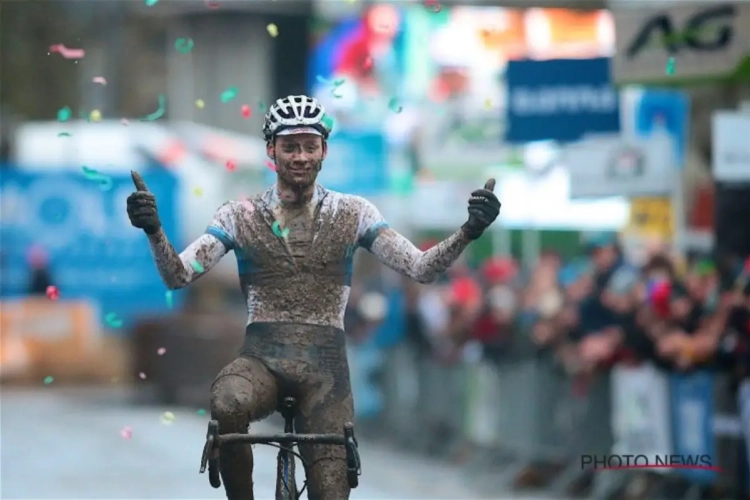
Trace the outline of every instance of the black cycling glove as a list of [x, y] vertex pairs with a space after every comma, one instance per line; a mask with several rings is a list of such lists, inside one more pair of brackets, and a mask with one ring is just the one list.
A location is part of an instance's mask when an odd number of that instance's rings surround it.
[[469, 218], [462, 228], [467, 237], [472, 240], [479, 238], [487, 227], [496, 219], [499, 214], [501, 203], [493, 192], [495, 187], [495, 179], [493, 178], [487, 181], [483, 189], [478, 189], [471, 193], [468, 206]]
[[128, 196], [127, 201], [127, 212], [131, 223], [134, 227], [143, 229], [148, 234], [154, 234], [158, 232], [161, 227], [154, 194], [149, 191], [145, 183], [138, 172], [131, 171], [132, 179], [137, 191]]

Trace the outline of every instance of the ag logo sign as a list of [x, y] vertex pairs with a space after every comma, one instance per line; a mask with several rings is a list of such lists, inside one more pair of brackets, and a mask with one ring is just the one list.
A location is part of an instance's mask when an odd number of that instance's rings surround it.
[[[707, 2], [703, 5], [689, 4], [680, 4], [658, 9], [626, 9], [614, 11], [617, 52], [612, 66], [615, 83], [645, 83], [683, 78], [712, 77], [719, 79], [734, 74], [750, 54], [750, 3], [727, 4]], [[674, 61], [673, 71], [667, 72], [666, 67], [670, 59]]]

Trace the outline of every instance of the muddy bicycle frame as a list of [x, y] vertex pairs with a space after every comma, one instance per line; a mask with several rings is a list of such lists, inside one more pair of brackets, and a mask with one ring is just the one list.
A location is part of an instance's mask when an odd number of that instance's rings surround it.
[[264, 444], [278, 447], [277, 463], [276, 500], [298, 500], [306, 487], [306, 483], [300, 491], [296, 489], [294, 456], [299, 457], [307, 475], [307, 463], [293, 448], [298, 443], [342, 446], [346, 447], [347, 481], [351, 489], [357, 488], [361, 471], [361, 464], [353, 424], [348, 422], [343, 425], [343, 434], [294, 434], [294, 419], [296, 412], [296, 400], [292, 398], [285, 398], [279, 410], [285, 420], [284, 433], [272, 434], [243, 434], [235, 433], [220, 435], [217, 421], [211, 420], [208, 425], [208, 430], [199, 472], [203, 474], [208, 466], [210, 484], [215, 488], [221, 487], [219, 454], [220, 447], [242, 444]]

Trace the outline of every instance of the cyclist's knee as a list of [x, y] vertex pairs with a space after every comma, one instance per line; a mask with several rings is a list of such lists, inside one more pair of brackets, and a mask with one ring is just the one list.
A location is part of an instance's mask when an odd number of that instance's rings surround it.
[[244, 388], [238, 382], [245, 380], [226, 380], [229, 379], [236, 379], [240, 377], [230, 375], [222, 380], [213, 387], [211, 393], [211, 413], [213, 418], [219, 421], [220, 425], [220, 431], [224, 431], [223, 427], [235, 421], [246, 426], [252, 406], [252, 399], [250, 391], [251, 387]]

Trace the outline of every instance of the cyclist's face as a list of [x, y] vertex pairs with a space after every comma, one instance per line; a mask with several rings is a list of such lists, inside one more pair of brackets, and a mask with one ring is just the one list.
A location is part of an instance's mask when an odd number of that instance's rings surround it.
[[322, 167], [322, 162], [325, 158], [327, 151], [327, 146], [321, 137], [313, 134], [297, 134], [286, 136], [279, 136], [273, 143], [269, 143], [267, 147], [267, 154], [275, 161], [279, 178], [289, 184], [301, 186], [310, 185], [314, 183], [318, 174]]

